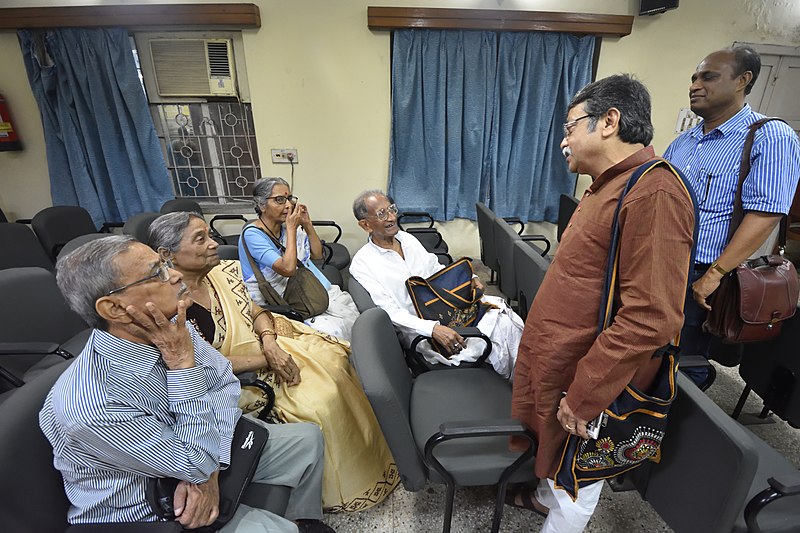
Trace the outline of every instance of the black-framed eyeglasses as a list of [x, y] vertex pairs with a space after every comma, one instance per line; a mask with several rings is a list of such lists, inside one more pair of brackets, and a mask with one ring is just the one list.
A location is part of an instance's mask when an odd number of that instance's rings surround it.
[[158, 265], [156, 272], [146, 277], [107, 292], [106, 295], [109, 296], [122, 291], [132, 286], [146, 282], [151, 280], [157, 278], [162, 282], [168, 282], [171, 276], [170, 269], [173, 269], [173, 263], [169, 260], [164, 260]]
[[579, 121], [594, 116], [591, 114], [587, 114], [577, 118], [571, 121], [569, 121], [563, 124], [563, 129], [564, 137], [568, 137], [572, 132], [575, 127]]
[[380, 221], [385, 221], [388, 217], [389, 214], [396, 215], [398, 214], [398, 208], [396, 204], [391, 204], [386, 208], [384, 208], [377, 210], [375, 215], [368, 215], [366, 216], [375, 218]]
[[298, 200], [298, 197], [292, 195], [286, 196], [282, 196], [278, 195], [280, 196], [266, 197], [267, 200], [273, 199], [279, 205], [283, 205], [288, 201], [292, 203], [292, 204], [296, 204]]

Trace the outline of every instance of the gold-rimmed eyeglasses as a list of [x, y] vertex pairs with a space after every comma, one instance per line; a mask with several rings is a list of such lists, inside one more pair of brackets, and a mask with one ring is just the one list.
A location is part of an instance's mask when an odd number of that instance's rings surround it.
[[171, 277], [170, 269], [173, 269], [173, 263], [169, 260], [164, 260], [158, 266], [155, 273], [141, 279], [112, 290], [107, 292], [106, 295], [109, 296], [122, 291], [132, 286], [146, 282], [156, 278], [165, 283], [169, 281]]

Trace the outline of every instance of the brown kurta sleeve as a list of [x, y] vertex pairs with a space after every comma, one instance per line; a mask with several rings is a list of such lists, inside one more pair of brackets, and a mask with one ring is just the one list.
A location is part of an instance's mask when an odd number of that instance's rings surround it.
[[617, 312], [613, 324], [597, 338], [586, 355], [579, 361], [574, 379], [567, 391], [567, 403], [576, 416], [584, 420], [591, 420], [610, 404], [631, 380], [638, 369], [648, 362], [655, 351], [672, 340], [683, 324], [683, 306], [688, 275], [694, 223], [694, 209], [676, 177], [667, 170], [659, 168], [646, 174], [627, 196], [620, 211], [620, 254], [618, 278]]

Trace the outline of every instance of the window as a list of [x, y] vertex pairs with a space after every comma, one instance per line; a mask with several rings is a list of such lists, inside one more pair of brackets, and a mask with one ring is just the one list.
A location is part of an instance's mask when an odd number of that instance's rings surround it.
[[235, 53], [242, 57], [240, 35], [234, 32], [175, 32], [167, 34], [153, 34], [137, 33], [132, 40], [132, 46], [153, 119], [173, 185], [176, 197], [191, 197], [204, 204], [224, 205], [251, 198], [255, 181], [261, 177], [261, 171], [251, 105], [242, 99], [248, 96], [246, 75], [242, 63], [235, 63]]

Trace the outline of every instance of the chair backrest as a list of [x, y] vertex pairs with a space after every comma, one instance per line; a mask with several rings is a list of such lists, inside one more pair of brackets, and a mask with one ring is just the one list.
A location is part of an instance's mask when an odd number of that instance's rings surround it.
[[559, 209], [557, 221], [557, 240], [560, 242], [562, 235], [579, 203], [580, 200], [571, 195], [561, 194], [559, 201]]
[[139, 241], [147, 245], [149, 241], [149, 228], [153, 221], [161, 215], [161, 213], [149, 212], [145, 212], [131, 216], [124, 224], [122, 230], [124, 234], [131, 235]]
[[642, 495], [671, 528], [677, 531], [719, 533], [729, 533], [737, 519], [742, 513], [758, 464], [758, 453], [751, 435], [681, 373], [677, 373], [678, 394], [669, 414], [669, 420], [662, 446], [660, 462], [649, 467], [649, 477], [645, 475], [647, 467], [640, 469], [637, 485]]
[[75, 250], [77, 248], [91, 241], [102, 238], [109, 237], [110, 233], [90, 233], [88, 234], [82, 235], [72, 239], [63, 246], [58, 253], [58, 257], [64, 256]]
[[479, 201], [476, 205], [478, 229], [481, 249], [481, 261], [490, 269], [495, 271], [499, 270], [494, 233], [494, 222], [496, 215], [484, 204]]
[[498, 260], [499, 274], [498, 286], [503, 294], [509, 299], [516, 300], [518, 295], [514, 265], [514, 243], [521, 240], [519, 236], [510, 225], [501, 218], [496, 217], [494, 221], [494, 235]]
[[55, 382], [71, 361], [67, 360], [50, 368], [41, 375], [14, 392], [0, 406], [0, 429], [4, 436], [0, 441], [0, 479], [5, 480], [0, 486], [0, 521], [5, 532], [47, 532], [64, 531], [67, 526], [67, 514], [69, 503], [65, 494], [62, 476], [53, 466], [53, 449], [39, 428], [38, 415], [47, 394]]
[[77, 206], [54, 206], [45, 209], [36, 214], [32, 219], [31, 224], [44, 249], [54, 262], [62, 246], [76, 237], [90, 233], [96, 233], [97, 229], [90, 215], [84, 208]]
[[175, 212], [194, 212], [202, 216], [203, 216], [203, 212], [201, 206], [196, 201], [186, 198], [176, 198], [165, 202], [160, 209], [160, 214], [165, 214]]
[[26, 225], [18, 223], [0, 223], [0, 261], [0, 269], [20, 267], [39, 267], [53, 271], [54, 264], [31, 229]]
[[800, 428], [800, 358], [797, 353], [800, 346], [800, 308], [794, 316], [783, 323], [780, 335], [771, 341], [759, 343], [744, 344], [742, 359], [739, 365], [739, 374], [753, 391], [761, 397], [768, 408], [795, 428]]
[[0, 292], [3, 296], [0, 306], [0, 342], [49, 342], [61, 344], [87, 328], [87, 324], [74, 312], [69, 308], [62, 294], [58, 288], [53, 273], [38, 267], [8, 269], [0, 271]]
[[359, 312], [363, 313], [369, 309], [375, 308], [376, 306], [368, 291], [351, 275], [349, 278], [348, 287], [348, 291], [353, 299]]
[[361, 381], [365, 393], [374, 411], [384, 436], [395, 460], [403, 483], [408, 490], [417, 491], [426, 484], [427, 473], [418, 452], [409, 421], [411, 392], [413, 385], [412, 378], [392, 323], [385, 311], [378, 307], [366, 311], [357, 318], [352, 331], [351, 361]]
[[514, 244], [513, 259], [514, 257], [514, 268], [518, 293], [519, 311], [524, 320], [527, 315], [527, 313], [545, 276], [549, 263], [539, 252], [528, 244], [518, 239]]
[[239, 260], [238, 246], [232, 245], [220, 245], [218, 249], [218, 253], [221, 260]]

